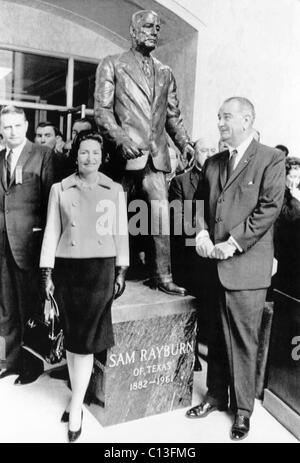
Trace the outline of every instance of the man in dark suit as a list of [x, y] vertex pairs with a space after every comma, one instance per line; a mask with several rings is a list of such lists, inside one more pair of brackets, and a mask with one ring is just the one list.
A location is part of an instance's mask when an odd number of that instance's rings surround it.
[[26, 138], [28, 124], [23, 109], [11, 106], [2, 108], [0, 115], [0, 128], [5, 142], [6, 148], [0, 152], [0, 249], [0, 336], [2, 348], [0, 354], [0, 378], [13, 374], [19, 374], [14, 384], [27, 384], [35, 380], [43, 370], [42, 362], [21, 349], [24, 327], [28, 319], [39, 303], [38, 288], [38, 269], [40, 248], [46, 216], [49, 191], [53, 181], [53, 168], [52, 154], [50, 149], [30, 142]]
[[[207, 268], [207, 261], [199, 257], [196, 252], [194, 242], [196, 234], [196, 204], [200, 214], [203, 209], [204, 191], [203, 172], [203, 167], [207, 159], [217, 152], [210, 140], [206, 137], [201, 137], [195, 142], [194, 149], [194, 159], [192, 167], [187, 171], [175, 176], [171, 181], [169, 191], [169, 199], [170, 205], [174, 201], [174, 213], [171, 221], [172, 227], [171, 247], [172, 251], [172, 271], [175, 282], [182, 285], [188, 289], [189, 293], [200, 297], [206, 285], [202, 279], [202, 271], [199, 273], [203, 263]], [[199, 275], [201, 280], [201, 284], [199, 284]], [[177, 233], [180, 229], [183, 233]], [[171, 215], [173, 211], [171, 206]]]
[[255, 382], [258, 335], [267, 289], [270, 284], [273, 259], [273, 225], [280, 212], [284, 196], [285, 176], [284, 155], [277, 150], [261, 144], [254, 140], [252, 127], [255, 117], [254, 107], [247, 98], [233, 97], [225, 101], [218, 112], [219, 128], [222, 140], [228, 144], [230, 150], [217, 154], [208, 160], [205, 167], [204, 178], [206, 187], [205, 218], [196, 239], [196, 248], [199, 255], [205, 258], [215, 259], [214, 303], [210, 319], [211, 326], [208, 345], [207, 395], [202, 403], [186, 412], [189, 418], [199, 418], [204, 417], [214, 410], [226, 410], [228, 405], [228, 387], [230, 392], [230, 408], [236, 413], [230, 436], [235, 441], [247, 436], [250, 426], [250, 417], [253, 410], [255, 394]]
[[132, 40], [132, 47], [128, 52], [105, 58], [98, 67], [96, 78], [95, 103], [95, 119], [106, 142], [111, 144], [111, 153], [115, 152], [115, 159], [119, 155], [117, 163], [122, 172], [121, 181], [125, 190], [128, 194], [128, 203], [133, 199], [142, 199], [146, 201], [151, 211], [152, 233], [149, 237], [148, 255], [152, 275], [152, 286], [169, 294], [186, 295], [185, 289], [177, 286], [172, 280], [170, 256], [168, 196], [165, 174], [171, 172], [166, 131], [185, 158], [193, 156], [193, 149], [183, 123], [178, 102], [175, 79], [170, 68], [151, 56], [150, 52], [156, 48], [160, 30], [160, 22], [157, 14], [152, 11], [144, 10], [134, 14], [131, 21], [130, 32]]
[[64, 143], [61, 132], [57, 128], [55, 125], [48, 121], [44, 121], [39, 123], [36, 128], [35, 137], [35, 143], [42, 145], [48, 146], [49, 148], [53, 149], [53, 151], [59, 155], [63, 155], [64, 147]]
[[52, 150], [54, 173], [54, 183], [59, 182], [66, 177], [75, 171], [75, 167], [67, 155], [67, 151], [63, 148], [65, 144], [59, 131], [56, 126], [49, 121], [43, 121], [45, 122], [40, 122], [37, 126], [34, 140], [36, 144], [47, 146]]
[[203, 167], [207, 159], [217, 152], [212, 143], [207, 137], [201, 137], [194, 143], [194, 159], [193, 166], [187, 171], [174, 177], [171, 182], [169, 190], [169, 196], [171, 219], [171, 251], [172, 273], [176, 283], [187, 288], [188, 292], [196, 297], [199, 302], [199, 309], [197, 315], [197, 331], [195, 353], [195, 360], [194, 371], [201, 370], [198, 349], [198, 342], [207, 343], [207, 315], [209, 311], [210, 285], [210, 270], [212, 262], [202, 258], [196, 253], [195, 245], [196, 229], [196, 215], [203, 213], [204, 188], [203, 173]]

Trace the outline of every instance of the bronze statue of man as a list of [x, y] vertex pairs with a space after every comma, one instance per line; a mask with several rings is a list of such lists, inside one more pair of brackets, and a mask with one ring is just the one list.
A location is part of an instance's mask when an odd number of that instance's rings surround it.
[[155, 11], [143, 10], [135, 13], [132, 17], [130, 27], [132, 46], [130, 50], [118, 55], [106, 57], [98, 66], [96, 78], [95, 103], [95, 119], [105, 140], [112, 148], [115, 157], [121, 160], [122, 168], [121, 182], [128, 195], [128, 203], [133, 199], [144, 199], [150, 207], [152, 228], [157, 232], [149, 231], [148, 264], [150, 262], [152, 286], [170, 294], [186, 296], [186, 290], [176, 285], [172, 279], [170, 257], [169, 217], [167, 185], [165, 175], [171, 171], [166, 132], [171, 138], [185, 159], [193, 156], [193, 148], [182, 121], [176, 90], [176, 82], [170, 68], [151, 56], [151, 52], [156, 48], [160, 32], [160, 21]]

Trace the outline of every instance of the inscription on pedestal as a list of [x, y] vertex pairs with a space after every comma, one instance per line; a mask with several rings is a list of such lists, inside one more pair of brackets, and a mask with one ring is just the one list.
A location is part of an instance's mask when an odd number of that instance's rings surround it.
[[[154, 313], [152, 319], [148, 312], [146, 318], [114, 323], [115, 346], [108, 351], [105, 366], [96, 359], [94, 365], [94, 371], [90, 387], [90, 393], [94, 398], [89, 409], [104, 426], [123, 422], [188, 406], [191, 404], [196, 323], [196, 313], [193, 307], [194, 298], [183, 298], [182, 302], [176, 301], [177, 305], [182, 303], [182, 310], [174, 308], [174, 314], [171, 306], [159, 315]], [[187, 303], [184, 299], [188, 299], [188, 309]]]
[[146, 388], [152, 385], [161, 385], [170, 383], [174, 381], [176, 372], [175, 363], [177, 363], [179, 356], [187, 355], [194, 352], [194, 347], [193, 342], [182, 342], [174, 344], [158, 346], [153, 346], [149, 348], [144, 348], [139, 351], [134, 351], [122, 353], [110, 353], [108, 360], [108, 368], [112, 368], [120, 366], [132, 365], [132, 369], [131, 373], [133, 381], [129, 384], [129, 391]]

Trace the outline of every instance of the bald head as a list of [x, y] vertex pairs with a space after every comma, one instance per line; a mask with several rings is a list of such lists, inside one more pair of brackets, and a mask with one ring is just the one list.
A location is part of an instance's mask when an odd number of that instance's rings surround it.
[[194, 148], [194, 153], [195, 163], [197, 167], [202, 168], [206, 160], [217, 152], [215, 144], [207, 137], [203, 136], [202, 137], [198, 139], [195, 143]]
[[157, 14], [151, 10], [141, 10], [135, 13], [134, 13], [131, 19], [130, 30], [130, 36], [131, 34], [133, 48], [134, 48], [141, 52], [142, 54], [147, 55], [156, 48], [159, 36], [160, 30], [160, 21]]

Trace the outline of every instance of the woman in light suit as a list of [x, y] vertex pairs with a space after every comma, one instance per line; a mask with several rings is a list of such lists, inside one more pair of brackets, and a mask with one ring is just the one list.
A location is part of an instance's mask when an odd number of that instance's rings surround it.
[[126, 204], [122, 187], [98, 171], [102, 158], [102, 138], [97, 132], [84, 131], [77, 136], [72, 150], [77, 160], [78, 172], [53, 185], [50, 193], [46, 228], [42, 246], [40, 262], [42, 277], [42, 290], [48, 299], [49, 292], [53, 292], [52, 271], [54, 267], [55, 295], [63, 316], [67, 362], [72, 390], [71, 399], [62, 417], [62, 422], [69, 422], [68, 437], [70, 442], [74, 442], [80, 435], [82, 424], [82, 405], [93, 367], [93, 355], [111, 347], [114, 343], [111, 316], [111, 302], [123, 293], [125, 286], [125, 271], [129, 264], [128, 234]]

